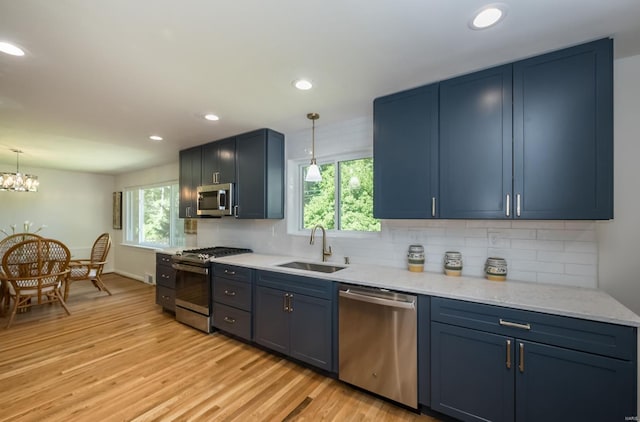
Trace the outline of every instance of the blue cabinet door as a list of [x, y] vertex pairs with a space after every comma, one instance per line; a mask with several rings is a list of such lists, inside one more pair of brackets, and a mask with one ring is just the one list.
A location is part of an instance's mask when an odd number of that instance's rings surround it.
[[636, 402], [636, 370], [632, 362], [562, 348], [517, 340], [518, 369], [516, 371], [516, 422], [555, 421], [621, 421], [637, 415]]
[[514, 375], [515, 359], [513, 338], [450, 325], [433, 322], [431, 326], [431, 407], [435, 410], [463, 421], [514, 421]]
[[193, 218], [197, 217], [197, 194], [196, 190], [201, 182], [201, 146], [179, 151], [179, 186], [180, 190], [179, 201], [179, 218]]
[[440, 87], [439, 191], [440, 197], [440, 218], [506, 218], [510, 213], [512, 185], [512, 65], [505, 65], [441, 82]]
[[613, 103], [612, 40], [605, 39], [514, 63], [514, 194], [520, 203], [520, 218], [535, 219], [613, 219]]
[[289, 326], [290, 314], [285, 308], [287, 301], [284, 291], [261, 286], [257, 286], [255, 292], [254, 331], [254, 339], [257, 343], [276, 351], [284, 354], [288, 354], [290, 341], [289, 340], [290, 327]]
[[204, 185], [219, 183], [234, 183], [236, 175], [235, 168], [236, 153], [235, 150], [235, 137], [231, 137], [206, 144], [202, 146], [202, 161], [201, 184]]
[[437, 205], [432, 201], [437, 201], [438, 177], [438, 83], [374, 100], [374, 132], [373, 136], [374, 160], [374, 217], [379, 218], [431, 218], [437, 216]]
[[236, 168], [237, 218], [256, 219], [279, 219], [284, 218], [284, 135], [269, 129], [262, 129], [236, 136]]
[[328, 371], [332, 370], [332, 301], [299, 294], [292, 294], [291, 301], [290, 325], [291, 329], [290, 338], [290, 356], [294, 358]]

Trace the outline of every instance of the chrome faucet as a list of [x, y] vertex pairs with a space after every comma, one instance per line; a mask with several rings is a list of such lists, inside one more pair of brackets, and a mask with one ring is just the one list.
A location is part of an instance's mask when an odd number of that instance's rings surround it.
[[325, 229], [322, 225], [318, 224], [313, 227], [313, 228], [311, 232], [310, 240], [309, 244], [312, 245], [314, 244], [315, 236], [316, 229], [319, 228], [322, 230], [322, 261], [325, 262], [327, 257], [331, 256], [332, 254], [331, 245], [327, 250], [326, 243], [326, 233]]

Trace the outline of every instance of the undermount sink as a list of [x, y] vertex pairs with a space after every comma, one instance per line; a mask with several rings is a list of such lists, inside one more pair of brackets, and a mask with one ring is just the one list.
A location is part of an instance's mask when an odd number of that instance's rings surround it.
[[282, 267], [312, 271], [327, 273], [332, 273], [341, 270], [347, 267], [328, 264], [324, 264], [312, 263], [297, 261], [291, 261], [293, 262], [284, 263], [276, 266]]

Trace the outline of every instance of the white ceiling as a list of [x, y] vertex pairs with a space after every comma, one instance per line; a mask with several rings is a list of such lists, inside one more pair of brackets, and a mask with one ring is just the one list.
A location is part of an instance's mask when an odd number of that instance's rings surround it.
[[[498, 26], [484, 31], [471, 31], [467, 25], [474, 12], [491, 0], [325, 0], [315, 3], [299, 0], [0, 0], [0, 41], [11, 41], [28, 51], [24, 58], [0, 54], [0, 170], [15, 170], [15, 155], [10, 148], [22, 149], [21, 168], [38, 167], [115, 174], [176, 161], [179, 149], [266, 126], [285, 133], [310, 128], [306, 113], [314, 111], [322, 115], [316, 126], [372, 114], [373, 98], [475, 70], [608, 36], [614, 36], [616, 56], [640, 54], [640, 0], [505, 0], [509, 14]], [[297, 91], [290, 83], [301, 76], [314, 81], [312, 91]], [[200, 118], [206, 111], [218, 114], [222, 120], [211, 123]], [[164, 141], [152, 143], [147, 137], [152, 134], [164, 136]]]

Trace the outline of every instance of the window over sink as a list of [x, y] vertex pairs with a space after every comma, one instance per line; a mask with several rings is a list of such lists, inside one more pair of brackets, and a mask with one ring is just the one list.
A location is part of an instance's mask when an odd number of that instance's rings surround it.
[[380, 221], [373, 217], [373, 160], [370, 154], [366, 155], [338, 156], [327, 159], [318, 159], [322, 180], [318, 182], [308, 182], [304, 181], [309, 166], [305, 164], [300, 164], [298, 174], [300, 213], [298, 230], [305, 230], [313, 228], [316, 224], [320, 224], [329, 230], [334, 230], [340, 232], [380, 232]]
[[161, 184], [126, 188], [124, 198], [124, 239], [126, 244], [153, 247], [176, 247], [185, 245], [185, 239], [182, 221], [178, 217], [179, 186], [177, 180]]

